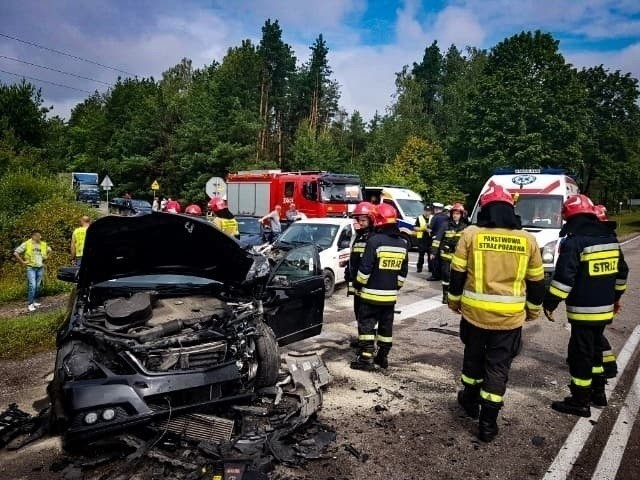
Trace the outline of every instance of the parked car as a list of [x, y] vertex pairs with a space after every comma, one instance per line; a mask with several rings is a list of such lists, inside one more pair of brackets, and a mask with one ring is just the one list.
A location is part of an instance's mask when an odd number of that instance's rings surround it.
[[322, 328], [324, 301], [324, 282], [317, 249], [310, 245], [272, 253], [269, 257], [242, 248], [237, 241], [220, 231], [204, 219], [184, 215], [153, 212], [148, 215], [132, 217], [108, 216], [97, 220], [88, 228], [81, 267], [60, 268], [58, 278], [76, 284], [66, 319], [57, 334], [57, 353], [53, 379], [48, 388], [52, 409], [52, 425], [64, 435], [65, 445], [74, 445], [183, 412], [206, 408], [219, 403], [251, 396], [253, 390], [276, 383], [280, 362], [278, 347], [319, 334]]
[[320, 262], [324, 278], [325, 294], [328, 298], [334, 293], [335, 285], [346, 281], [344, 273], [345, 265], [349, 258], [351, 242], [355, 235], [353, 220], [346, 218], [315, 218], [293, 222], [274, 242], [274, 248], [285, 249], [306, 244], [314, 244], [320, 251]]
[[152, 212], [152, 206], [148, 201], [139, 199], [130, 199], [118, 197], [109, 200], [109, 213], [125, 216], [129, 216], [145, 214]]
[[244, 246], [256, 246], [264, 243], [262, 226], [259, 217], [251, 216], [237, 216], [235, 217], [238, 222], [238, 227], [240, 235], [239, 242]]

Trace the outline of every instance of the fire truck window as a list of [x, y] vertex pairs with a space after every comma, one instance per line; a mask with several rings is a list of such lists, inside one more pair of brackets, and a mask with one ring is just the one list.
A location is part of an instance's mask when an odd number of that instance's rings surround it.
[[289, 197], [289, 198], [294, 196], [294, 182], [286, 182], [284, 188], [284, 197]]
[[317, 200], [317, 194], [318, 196], [317, 187], [317, 183], [315, 182], [307, 182], [303, 183], [304, 197], [310, 200]]
[[400, 218], [402, 218], [395, 204], [392, 200], [388, 199], [384, 199], [382, 202], [391, 206], [395, 209], [397, 217]]

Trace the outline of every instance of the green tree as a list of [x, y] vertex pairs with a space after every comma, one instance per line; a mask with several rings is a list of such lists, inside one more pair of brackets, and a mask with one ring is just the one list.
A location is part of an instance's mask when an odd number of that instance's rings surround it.
[[45, 116], [49, 109], [42, 107], [43, 102], [41, 91], [32, 84], [28, 83], [23, 79], [20, 83], [8, 85], [0, 83], [0, 132], [11, 130], [16, 141], [16, 147], [19, 149], [25, 146], [41, 147], [46, 136], [46, 125]]
[[443, 58], [437, 43], [436, 39], [431, 45], [426, 48], [421, 63], [413, 63], [412, 75], [421, 87], [423, 100], [421, 106], [423, 111], [426, 115], [431, 116], [436, 112], [438, 102], [440, 104], [442, 93], [442, 78]]
[[461, 151], [467, 150], [468, 159], [461, 172], [476, 186], [486, 178], [493, 167], [537, 167], [546, 166], [565, 167], [573, 171], [581, 162], [581, 145], [585, 138], [586, 112], [584, 106], [584, 91], [575, 72], [558, 51], [558, 42], [549, 34], [537, 32], [524, 32], [507, 39], [493, 47], [487, 59], [483, 75], [470, 103], [465, 131], [461, 138]]

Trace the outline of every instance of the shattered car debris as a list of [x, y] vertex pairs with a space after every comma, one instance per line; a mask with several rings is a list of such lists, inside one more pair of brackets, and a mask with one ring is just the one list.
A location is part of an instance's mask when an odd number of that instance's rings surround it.
[[[275, 386], [281, 361], [277, 347], [321, 333], [324, 304], [324, 284], [317, 251], [313, 246], [302, 246], [270, 258], [244, 249], [235, 241], [204, 220], [175, 214], [154, 213], [138, 217], [105, 217], [94, 222], [88, 230], [81, 267], [61, 268], [57, 278], [77, 283], [66, 320], [58, 333], [54, 377], [48, 388], [53, 430], [63, 433], [66, 445], [82, 443], [110, 434], [156, 422], [165, 429], [176, 432], [187, 430], [211, 441], [211, 432], [219, 432], [220, 440], [228, 439], [231, 429], [228, 421], [209, 415], [207, 410], [253, 398], [260, 388]], [[318, 406], [314, 391], [301, 395], [304, 409], [311, 411]], [[315, 378], [315, 386], [323, 382]]]

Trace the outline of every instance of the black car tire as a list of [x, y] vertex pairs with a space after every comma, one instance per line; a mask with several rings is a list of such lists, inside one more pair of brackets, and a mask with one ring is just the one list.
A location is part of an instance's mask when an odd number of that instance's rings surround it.
[[323, 272], [325, 294], [325, 298], [329, 298], [334, 293], [335, 287], [335, 276], [333, 272], [326, 268]]
[[255, 340], [256, 351], [258, 366], [255, 381], [256, 388], [271, 386], [275, 384], [277, 380], [280, 366], [280, 356], [277, 341], [273, 330], [265, 322], [259, 321], [256, 327], [258, 334]]
[[411, 251], [414, 247], [412, 243], [412, 237], [408, 234], [406, 233], [402, 233], [401, 236], [407, 243], [408, 252], [409, 251]]

